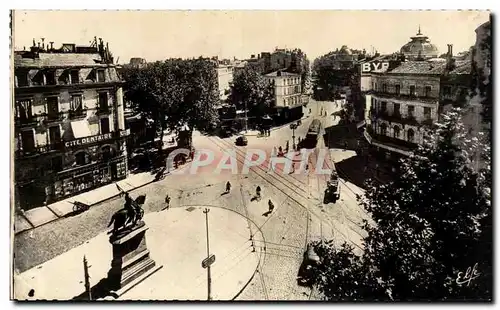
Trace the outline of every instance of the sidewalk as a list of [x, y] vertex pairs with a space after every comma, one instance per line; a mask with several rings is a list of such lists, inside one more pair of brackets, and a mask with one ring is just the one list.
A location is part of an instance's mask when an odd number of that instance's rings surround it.
[[[202, 260], [207, 256], [205, 239], [207, 234], [202, 206], [191, 206], [150, 213], [145, 215], [144, 221], [149, 228], [146, 233], [147, 246], [154, 261], [162, 268], [121, 296], [118, 300], [207, 300], [207, 271], [201, 265]], [[106, 277], [112, 261], [112, 248], [108, 240], [109, 236], [104, 232], [91, 240], [40, 265], [14, 276], [14, 298], [21, 300], [70, 300], [84, 292], [82, 259], [85, 256], [89, 263], [90, 285], [93, 286]], [[249, 237], [253, 230], [255, 240], [263, 240], [263, 236], [254, 224], [249, 223], [246, 218], [234, 212], [222, 208], [212, 207], [209, 214], [210, 253], [217, 257], [211, 269], [213, 300], [232, 300], [243, 290], [253, 277], [262, 259], [260, 246], [253, 247]], [[32, 297], [27, 296], [31, 288], [36, 294]], [[93, 298], [98, 299], [103, 298], [96, 293]]]
[[14, 230], [15, 234], [38, 227], [59, 219], [73, 212], [73, 202], [77, 201], [88, 205], [92, 206], [117, 196], [121, 193], [116, 186], [117, 185], [125, 191], [130, 191], [146, 185], [154, 181], [155, 175], [150, 172], [141, 173], [130, 175], [126, 179], [100, 187], [89, 191], [54, 203], [49, 205], [28, 210], [21, 214], [15, 214]]

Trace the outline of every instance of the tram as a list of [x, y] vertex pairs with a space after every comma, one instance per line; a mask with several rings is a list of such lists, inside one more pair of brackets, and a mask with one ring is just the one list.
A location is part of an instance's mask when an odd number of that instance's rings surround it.
[[318, 139], [319, 139], [322, 132], [322, 125], [320, 120], [318, 119], [314, 119], [311, 124], [309, 128], [305, 138], [302, 142], [304, 148], [309, 148], [307, 149], [315, 148], [317, 144]]

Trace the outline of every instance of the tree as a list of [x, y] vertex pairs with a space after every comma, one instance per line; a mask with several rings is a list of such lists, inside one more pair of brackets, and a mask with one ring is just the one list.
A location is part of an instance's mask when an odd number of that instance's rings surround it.
[[239, 110], [243, 110], [248, 109], [248, 116], [263, 116], [270, 113], [270, 108], [274, 102], [272, 93], [273, 91], [273, 86], [256, 70], [250, 67], [245, 67], [244, 69], [237, 73], [234, 77], [232, 85], [230, 87], [229, 101]]
[[[126, 82], [126, 98], [135, 104], [135, 109], [153, 120], [155, 129], [159, 132], [161, 138], [166, 129], [178, 131], [187, 124], [191, 133], [194, 128], [201, 131], [207, 131], [216, 126], [218, 121], [217, 105], [219, 101], [217, 79], [215, 64], [207, 59], [200, 58], [196, 59], [171, 59], [161, 62], [150, 63], [142, 67], [124, 67], [123, 76]], [[162, 149], [162, 141], [158, 147]]]
[[310, 69], [310, 62], [305, 53], [300, 49], [295, 49], [291, 51], [291, 63], [290, 67], [285, 71], [289, 72], [296, 73], [301, 75], [301, 88], [302, 92], [306, 92], [310, 86], [310, 78], [311, 74]]
[[429, 132], [426, 141], [413, 155], [401, 161], [400, 174], [392, 183], [384, 185], [372, 185], [367, 188], [364, 198], [358, 197], [361, 204], [372, 216], [373, 223], [365, 222], [364, 227], [369, 234], [364, 240], [364, 252], [358, 257], [350, 246], [345, 245], [338, 249], [326, 242], [318, 242], [315, 247], [322, 262], [319, 267], [316, 283], [328, 300], [398, 300], [402, 301], [419, 300], [491, 300], [492, 281], [485, 283], [483, 278], [474, 279], [468, 284], [457, 283], [457, 279], [464, 280], [458, 275], [478, 263], [477, 271], [482, 273], [493, 260], [485, 245], [485, 238], [491, 240], [491, 228], [485, 220], [491, 210], [489, 193], [491, 186], [487, 178], [489, 165], [478, 174], [473, 169], [473, 152], [483, 146], [478, 139], [468, 139], [457, 109], [445, 115], [443, 123], [439, 124], [435, 132]]

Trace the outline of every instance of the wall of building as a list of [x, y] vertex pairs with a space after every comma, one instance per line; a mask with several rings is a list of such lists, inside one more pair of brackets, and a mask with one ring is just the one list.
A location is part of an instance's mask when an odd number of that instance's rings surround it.
[[232, 67], [228, 66], [222, 66], [217, 68], [218, 81], [220, 98], [222, 99], [226, 99], [227, 97], [226, 92], [230, 91], [230, 83], [232, 83], [233, 79], [233, 71]]
[[440, 84], [440, 78], [438, 75], [434, 76], [422, 75], [372, 75], [372, 90], [379, 92], [384, 92], [383, 85], [385, 84], [387, 88], [387, 93], [391, 93], [396, 94], [396, 85], [400, 85], [400, 95], [410, 95], [410, 86], [415, 86], [415, 97], [425, 97], [425, 90], [426, 86], [430, 86], [431, 88], [430, 98], [439, 98], [440, 90], [439, 86]]
[[284, 107], [293, 108], [302, 105], [301, 84], [301, 77], [298, 75], [288, 75], [284, 76], [272, 77], [267, 77], [268, 81], [274, 83], [274, 91], [275, 101], [276, 107]]
[[[83, 113], [86, 117], [79, 117], [80, 120], [84, 119], [88, 121], [88, 127], [93, 135], [97, 135], [101, 133], [100, 122], [102, 118], [109, 118], [109, 128], [111, 132], [117, 130], [115, 123], [115, 117], [113, 113], [116, 97], [113, 88], [101, 88], [99, 89], [83, 89], [79, 91], [62, 90], [57, 94], [59, 111], [61, 113], [66, 113], [61, 116], [61, 122], [54, 122], [59, 124], [53, 126], [60, 126], [61, 137], [66, 137], [66, 132], [70, 127], [70, 120], [69, 113], [71, 105], [71, 100], [74, 95], [82, 96]], [[48, 97], [53, 97], [55, 93], [37, 93], [30, 95], [18, 96], [17, 100], [32, 98], [32, 115], [41, 121], [48, 110], [46, 99]], [[49, 141], [49, 130], [50, 124], [43, 126], [41, 122], [34, 128], [24, 128], [20, 131], [33, 130], [35, 138], [35, 147], [39, 147], [47, 145], [54, 142]], [[108, 100], [109, 114], [97, 115], [98, 100], [100, 92], [106, 92]]]

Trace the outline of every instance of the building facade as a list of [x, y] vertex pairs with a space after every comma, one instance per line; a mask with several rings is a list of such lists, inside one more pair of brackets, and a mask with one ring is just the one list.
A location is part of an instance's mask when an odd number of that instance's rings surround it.
[[386, 151], [407, 155], [419, 144], [423, 142], [425, 132], [424, 127], [429, 126], [437, 121], [439, 112], [440, 85], [441, 65], [434, 69], [432, 63], [426, 62], [415, 62], [411, 61], [403, 63], [391, 71], [380, 73], [372, 73], [372, 91], [370, 95], [366, 96], [369, 114], [365, 135], [369, 136], [371, 144]]
[[301, 86], [301, 76], [298, 74], [280, 71], [265, 74], [264, 77], [269, 83], [273, 85], [274, 107], [276, 112], [275, 117], [286, 120], [302, 118], [303, 113], [302, 108], [304, 104], [302, 97]]
[[387, 70], [375, 70], [371, 72], [371, 86], [364, 85], [371, 88], [366, 94], [366, 119], [367, 127], [364, 135], [370, 144], [390, 155], [409, 155], [418, 145], [423, 143], [427, 128], [440, 121], [442, 115], [454, 107], [461, 107], [471, 110], [463, 120], [467, 123], [475, 124], [479, 115], [478, 107], [469, 105], [468, 89], [471, 82], [471, 60], [458, 61], [453, 56], [452, 45], [448, 45], [447, 58], [442, 61], [410, 61], [402, 62], [394, 68], [389, 64], [385, 65]]
[[117, 74], [109, 48], [96, 40], [92, 46], [77, 46], [73, 44], [65, 44], [59, 49], [33, 44], [30, 51], [16, 52], [14, 62], [14, 129], [15, 195], [16, 207], [25, 210], [66, 198], [126, 177], [127, 173], [126, 138], [129, 132], [125, 130], [122, 83]]
[[219, 89], [219, 95], [221, 100], [223, 101], [227, 100], [230, 90], [230, 86], [233, 80], [233, 67], [230, 65], [221, 65], [219, 64], [216, 70], [217, 70], [218, 83]]

